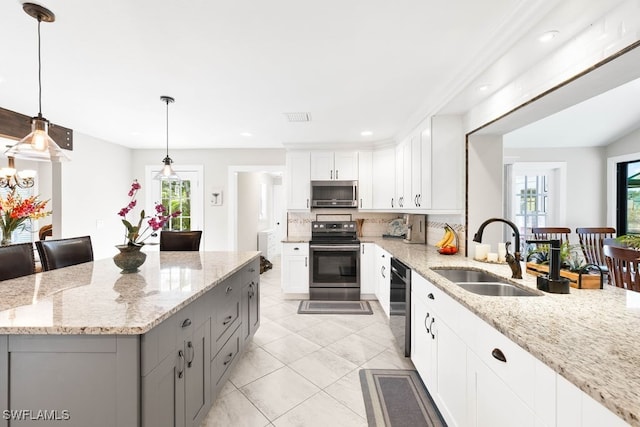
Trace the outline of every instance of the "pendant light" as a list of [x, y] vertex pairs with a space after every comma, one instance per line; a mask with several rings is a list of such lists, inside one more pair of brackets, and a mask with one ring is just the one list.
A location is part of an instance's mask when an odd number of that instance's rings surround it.
[[179, 181], [180, 179], [173, 169], [171, 165], [173, 161], [169, 156], [168, 145], [169, 147], [169, 114], [168, 109], [169, 103], [175, 102], [174, 98], [167, 96], [161, 96], [160, 99], [166, 103], [166, 156], [163, 160], [164, 166], [162, 170], [153, 178], [157, 180], [162, 180]]
[[5, 152], [7, 156], [29, 160], [58, 162], [70, 160], [66, 154], [55, 142], [48, 134], [49, 121], [42, 116], [42, 93], [41, 60], [41, 47], [40, 26], [41, 22], [55, 22], [55, 15], [51, 11], [39, 5], [31, 3], [23, 3], [23, 10], [29, 15], [37, 20], [38, 24], [38, 74], [39, 96], [39, 110], [38, 115], [31, 120], [32, 130], [29, 134]]

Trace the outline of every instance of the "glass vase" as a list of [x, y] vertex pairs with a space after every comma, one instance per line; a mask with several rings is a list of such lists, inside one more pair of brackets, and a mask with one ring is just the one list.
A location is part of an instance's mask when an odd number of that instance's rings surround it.
[[116, 248], [120, 251], [113, 258], [115, 264], [122, 269], [121, 273], [124, 274], [135, 273], [139, 271], [139, 267], [145, 262], [147, 254], [141, 251], [142, 246], [128, 245], [116, 245]]
[[2, 239], [0, 243], [1, 247], [2, 246], [10, 245], [12, 242], [12, 234], [13, 230], [2, 228]]

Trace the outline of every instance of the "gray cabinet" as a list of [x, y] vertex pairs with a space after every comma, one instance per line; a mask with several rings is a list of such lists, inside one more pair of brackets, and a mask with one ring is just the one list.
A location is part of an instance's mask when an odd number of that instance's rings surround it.
[[260, 297], [259, 280], [259, 264], [256, 262], [243, 270], [243, 283], [241, 299], [242, 331], [242, 346], [244, 347], [253, 336], [257, 330], [260, 324], [260, 310], [259, 301]]

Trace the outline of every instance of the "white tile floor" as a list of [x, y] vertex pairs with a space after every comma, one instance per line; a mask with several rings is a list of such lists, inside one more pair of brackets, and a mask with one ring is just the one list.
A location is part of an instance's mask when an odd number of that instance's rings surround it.
[[281, 295], [279, 259], [274, 259], [274, 268], [261, 275], [261, 325], [249, 347], [245, 352], [203, 423], [204, 427], [255, 426], [297, 426], [310, 427], [341, 426], [367, 426], [365, 410], [358, 371], [363, 368], [380, 369], [414, 369], [410, 361], [402, 355], [396, 346], [384, 314], [376, 301], [371, 301], [374, 315], [297, 315], [298, 301], [285, 300]]

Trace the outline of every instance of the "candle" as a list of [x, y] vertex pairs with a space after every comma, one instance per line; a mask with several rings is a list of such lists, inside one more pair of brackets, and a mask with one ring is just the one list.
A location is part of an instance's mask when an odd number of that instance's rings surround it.
[[497, 262], [498, 260], [498, 254], [493, 252], [488, 252], [486, 256], [488, 262]]
[[484, 261], [487, 257], [487, 253], [488, 253], [490, 249], [490, 245], [488, 244], [477, 244], [475, 247], [475, 254], [474, 258], [477, 260]]
[[506, 248], [505, 243], [498, 243], [498, 262], [505, 262], [506, 260]]

